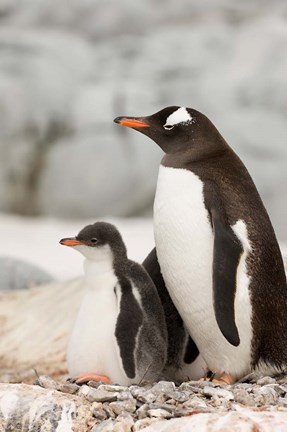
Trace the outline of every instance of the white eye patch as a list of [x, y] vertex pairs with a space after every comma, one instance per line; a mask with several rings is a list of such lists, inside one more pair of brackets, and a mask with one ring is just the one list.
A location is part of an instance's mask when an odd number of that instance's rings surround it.
[[174, 125], [181, 123], [186, 124], [190, 123], [194, 120], [193, 119], [185, 107], [181, 107], [175, 111], [166, 119], [166, 123], [163, 127], [167, 130], [168, 130], [172, 129]]

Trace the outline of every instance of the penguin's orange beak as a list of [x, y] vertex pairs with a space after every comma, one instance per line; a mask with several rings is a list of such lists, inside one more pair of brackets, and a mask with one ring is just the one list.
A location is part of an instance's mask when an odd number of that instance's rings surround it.
[[59, 243], [66, 246], [75, 246], [84, 244], [80, 241], [73, 237], [74, 238], [65, 238], [61, 239]]
[[114, 122], [121, 125], [122, 126], [133, 128], [143, 128], [150, 127], [150, 125], [145, 121], [144, 121], [141, 119], [130, 117], [118, 117], [114, 119]]

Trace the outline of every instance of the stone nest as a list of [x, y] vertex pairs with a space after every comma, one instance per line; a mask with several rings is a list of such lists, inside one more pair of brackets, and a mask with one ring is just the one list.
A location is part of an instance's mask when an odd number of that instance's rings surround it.
[[109, 385], [92, 381], [80, 386], [71, 382], [59, 383], [46, 376], [40, 376], [35, 383], [44, 388], [75, 395], [90, 402], [92, 412], [95, 422], [92, 428], [92, 432], [102, 432], [117, 431], [121, 432], [138, 431], [161, 420], [190, 416], [201, 413], [224, 413], [236, 411], [241, 407], [248, 407], [255, 412], [270, 411], [281, 411], [287, 413], [287, 375], [281, 375], [275, 378], [263, 377], [256, 379], [250, 376], [248, 382], [240, 382], [233, 385], [227, 385], [221, 386], [210, 381], [193, 381], [185, 382], [177, 386], [174, 382], [162, 381], [154, 384], [132, 385], [130, 387], [118, 385]]

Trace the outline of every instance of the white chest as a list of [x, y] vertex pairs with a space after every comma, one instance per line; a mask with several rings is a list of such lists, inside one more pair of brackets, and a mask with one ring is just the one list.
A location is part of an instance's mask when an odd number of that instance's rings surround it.
[[108, 272], [92, 277], [85, 277], [86, 288], [70, 338], [68, 346], [68, 365], [70, 374], [74, 376], [85, 373], [93, 373], [107, 375], [114, 382], [125, 382], [126, 378], [119, 359], [115, 337], [115, 328], [118, 315], [118, 302], [114, 290], [117, 280], [113, 272]]
[[[155, 239], [158, 257], [161, 268], [168, 290], [190, 333], [210, 368], [214, 371], [226, 370], [238, 374], [247, 369], [250, 361], [251, 326], [250, 322], [251, 310], [248, 291], [248, 277], [244, 277], [246, 254], [243, 254], [237, 281], [237, 289], [235, 309], [237, 325], [241, 339], [240, 345], [236, 348], [228, 343], [218, 328], [213, 307], [212, 269], [213, 257], [213, 243], [214, 239], [207, 211], [204, 203], [203, 184], [199, 177], [187, 170], [160, 166], [157, 188], [154, 206], [154, 223]], [[242, 361], [238, 364], [238, 357], [242, 356]], [[232, 371], [233, 363], [236, 370]]]
[[[213, 235], [208, 218], [208, 214], [203, 202], [203, 185], [200, 179], [188, 170], [169, 168], [161, 166], [160, 168], [154, 207], [154, 226], [157, 251], [162, 270], [172, 293], [174, 300], [179, 307], [182, 314], [190, 312], [191, 305], [182, 297], [193, 293], [195, 289], [192, 285], [197, 280], [197, 294], [192, 306], [195, 312], [200, 313], [203, 305], [210, 303], [210, 289], [212, 281]], [[201, 302], [198, 298], [199, 288], [210, 287], [201, 291]]]

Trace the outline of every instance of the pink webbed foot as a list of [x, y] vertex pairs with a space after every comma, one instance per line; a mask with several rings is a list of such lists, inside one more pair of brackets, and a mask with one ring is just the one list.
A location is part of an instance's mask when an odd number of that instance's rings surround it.
[[80, 384], [84, 384], [90, 381], [93, 381], [102, 382], [106, 384], [111, 384], [111, 382], [110, 378], [104, 375], [92, 374], [83, 374], [76, 376], [73, 381], [77, 384], [82, 385]]

